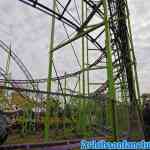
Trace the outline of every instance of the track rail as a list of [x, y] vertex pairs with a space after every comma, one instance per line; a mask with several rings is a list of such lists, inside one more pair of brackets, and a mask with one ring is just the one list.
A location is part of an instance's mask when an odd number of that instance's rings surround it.
[[[11, 55], [10, 55], [13, 60], [14, 60], [17, 65], [21, 70], [29, 81], [33, 81], [33, 78], [30, 72], [29, 71], [18, 56], [11, 50]], [[9, 49], [10, 49], [1, 39], [0, 42], [0, 46], [1, 50], [3, 50], [7, 53], [9, 53]], [[32, 85], [33, 89], [38, 89], [38, 87], [37, 87], [33, 84], [32, 83], [32, 82], [29, 83]]]
[[[75, 149], [80, 148], [80, 141], [83, 140], [83, 139], [74, 139], [70, 140], [67, 140], [57, 141], [46, 143], [30, 144], [32, 143], [22, 144], [7, 144], [0, 146], [0, 150], [71, 150]], [[88, 138], [84, 138], [85, 141], [86, 140], [105, 140], [112, 141], [112, 136], [107, 135], [105, 136], [100, 136]], [[122, 140], [129, 139], [125, 136], [120, 136], [119, 135], [118, 140]], [[137, 140], [141, 140], [136, 138], [135, 138]]]
[[49, 150], [68, 150], [76, 148], [79, 148], [80, 147], [80, 143], [81, 139], [77, 139], [75, 140], [70, 140], [62, 141], [47, 143], [31, 144], [8, 144], [0, 146], [0, 150], [42, 150], [40, 149]]

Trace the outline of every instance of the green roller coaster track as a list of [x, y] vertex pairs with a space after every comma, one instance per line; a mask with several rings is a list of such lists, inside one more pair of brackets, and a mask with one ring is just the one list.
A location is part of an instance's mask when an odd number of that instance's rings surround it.
[[[50, 6], [46, 5], [40, 1], [36, 0], [18, 0], [23, 3], [40, 11], [47, 15], [51, 16], [50, 21], [50, 34], [48, 54], [48, 78], [42, 79], [36, 79], [18, 80], [10, 80], [7, 76], [9, 69], [10, 61], [12, 54], [8, 54], [8, 60], [5, 73], [2, 71], [1, 73], [5, 74], [4, 85], [0, 85], [0, 89], [5, 89], [20, 92], [22, 96], [26, 97], [25, 92], [31, 94], [35, 93], [34, 97], [31, 101], [31, 95], [26, 98], [28, 102], [33, 101], [37, 103], [27, 103], [23, 107], [24, 115], [18, 118], [17, 118], [23, 127], [22, 133], [29, 132], [33, 129], [32, 124], [35, 128], [36, 122], [41, 116], [44, 126], [44, 138], [47, 143], [52, 134], [57, 134], [51, 132], [51, 130], [56, 132], [60, 129], [62, 130], [64, 135], [73, 136], [73, 132], [77, 136], [87, 137], [88, 136], [99, 135], [102, 129], [107, 128], [109, 131], [108, 135], [112, 136], [112, 140], [117, 141], [124, 131], [127, 133], [126, 138], [134, 139], [137, 136], [143, 137], [143, 125], [140, 107], [141, 105], [135, 54], [132, 36], [129, 12], [127, 0], [99, 0], [95, 1], [91, 0], [83, 0], [79, 1], [75, 0], [69, 0], [65, 1], [53, 0]], [[68, 45], [73, 51], [74, 56], [78, 64], [79, 70], [71, 73], [65, 72], [63, 75], [59, 75], [57, 69], [54, 55], [66, 49]], [[65, 32], [67, 39], [63, 39], [59, 42], [56, 42], [57, 23], [61, 24]], [[40, 106], [39, 110], [43, 109], [44, 115], [37, 115], [35, 111], [32, 117], [32, 109]], [[97, 77], [92, 78], [92, 72], [95, 76], [95, 70], [99, 76], [104, 75], [105, 79], [103, 82], [99, 81]], [[44, 91], [39, 88], [39, 84], [45, 84], [48, 89]], [[95, 61], [91, 61], [92, 56], [91, 52], [96, 52]], [[72, 7], [75, 9], [76, 17], [74, 17], [74, 13], [70, 11]], [[30, 85], [30, 88], [20, 87], [25, 85]], [[41, 94], [44, 98], [39, 99], [38, 94]], [[53, 91], [57, 84], [58, 91]], [[29, 117], [32, 122], [29, 128]], [[62, 119], [61, 124], [56, 118]], [[76, 80], [76, 84], [72, 85], [74, 80]], [[68, 85], [69, 81], [71, 84], [71, 89]], [[78, 49], [74, 45], [78, 43]], [[2, 42], [1, 48], [4, 49]]]

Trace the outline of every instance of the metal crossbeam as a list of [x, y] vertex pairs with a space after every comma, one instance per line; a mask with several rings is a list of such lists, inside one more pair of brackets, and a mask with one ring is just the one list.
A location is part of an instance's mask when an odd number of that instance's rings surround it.
[[[76, 30], [80, 29], [79, 28], [78, 25], [68, 19], [60, 14], [54, 11], [48, 7], [42, 4], [37, 1], [31, 0], [18, 0], [24, 3], [37, 9], [43, 12], [44, 12], [44, 13], [56, 18], [61, 21], [63, 22], [72, 28]], [[61, 17], [61, 20], [60, 19]]]
[[71, 2], [71, 0], [68, 0], [68, 1], [61, 15], [59, 16], [61, 17], [57, 19], [60, 19], [60, 21], [68, 7]]

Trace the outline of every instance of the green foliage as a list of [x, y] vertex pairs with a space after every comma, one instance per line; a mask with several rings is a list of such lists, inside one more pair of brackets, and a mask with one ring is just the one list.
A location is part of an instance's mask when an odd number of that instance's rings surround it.
[[[44, 124], [44, 138], [48, 140], [49, 140], [49, 138], [55, 139], [55, 135], [57, 134], [56, 139], [66, 139], [78, 137], [90, 137], [99, 135], [100, 129], [104, 126], [109, 129], [112, 130], [108, 118], [106, 118], [106, 124], [102, 123], [104, 122], [104, 118], [107, 113], [108, 109], [108, 105], [103, 105], [100, 101], [96, 100], [86, 99], [77, 98], [67, 99], [67, 103], [63, 106], [62, 101], [55, 98], [52, 98], [47, 101], [43, 102], [46, 109], [46, 111], [43, 116], [40, 122]], [[31, 105], [27, 104], [28, 105], [24, 108], [24, 112], [23, 115], [17, 118], [17, 123], [21, 125], [21, 129], [20, 131], [21, 135], [25, 136], [29, 133], [34, 133], [35, 121], [35, 116], [32, 116], [32, 109], [35, 108]], [[120, 134], [124, 131], [128, 131], [128, 106], [122, 103], [118, 103], [116, 106], [117, 114], [117, 122], [118, 134]]]

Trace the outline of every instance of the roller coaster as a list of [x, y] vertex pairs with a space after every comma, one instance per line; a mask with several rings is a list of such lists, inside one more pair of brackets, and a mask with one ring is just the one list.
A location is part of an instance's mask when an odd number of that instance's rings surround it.
[[[44, 78], [36, 79], [32, 76], [32, 70], [29, 69], [9, 45], [0, 39], [0, 47], [1, 53], [5, 53], [8, 55], [7, 62], [7, 67], [0, 66], [0, 87], [1, 99], [0, 104], [2, 113], [8, 121], [3, 121], [6, 128], [2, 130], [5, 135], [1, 143], [3, 143], [7, 135], [15, 134], [19, 132], [20, 136], [24, 137], [32, 134], [40, 136], [46, 143], [50, 140], [60, 140], [76, 138], [86, 138], [102, 136], [111, 136], [113, 140], [118, 140], [121, 135], [128, 139], [143, 138], [143, 129], [141, 111], [141, 104], [140, 95], [134, 50], [128, 4], [126, 0], [69, 0], [65, 1], [55, 0], [46, 2], [38, 0], [13, 0], [20, 2], [20, 7], [29, 8], [44, 15], [51, 16], [49, 48], [47, 54], [49, 59], [48, 64], [48, 76]], [[68, 56], [75, 60], [78, 67], [74, 66], [75, 71], [65, 72], [60, 74], [56, 65], [57, 58], [55, 54], [65, 51], [64, 61]], [[9, 68], [12, 61], [16, 64], [26, 79], [14, 79], [8, 76], [10, 72]], [[59, 32], [58, 25], [65, 35], [58, 38]], [[71, 50], [73, 54], [69, 56]]]

